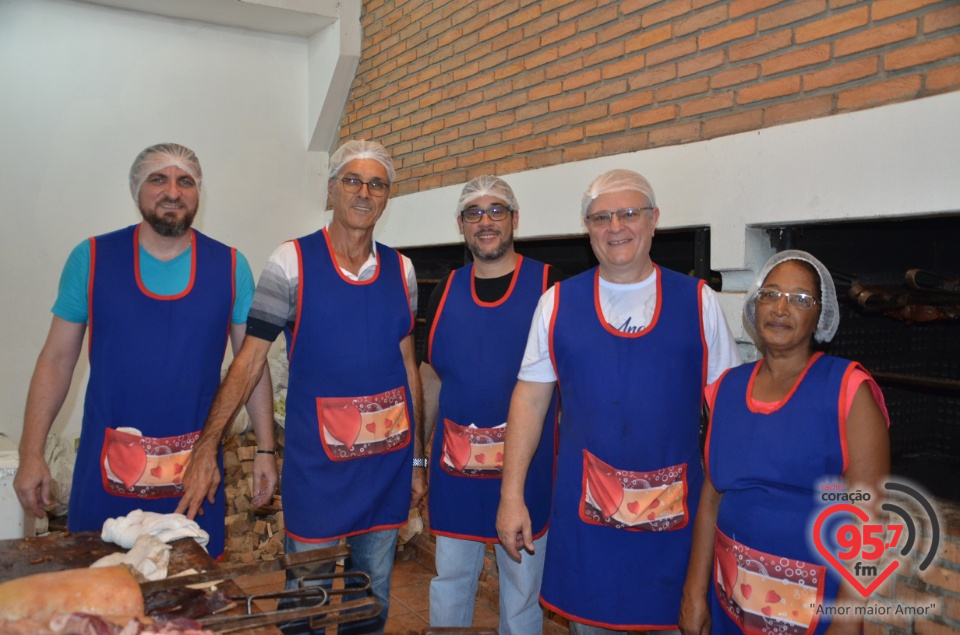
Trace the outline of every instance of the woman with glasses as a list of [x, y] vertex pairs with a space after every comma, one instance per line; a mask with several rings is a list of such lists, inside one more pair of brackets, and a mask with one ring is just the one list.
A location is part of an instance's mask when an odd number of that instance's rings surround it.
[[[683, 633], [825, 633], [861, 632], [861, 618], [830, 620], [824, 607], [864, 599], [849, 587], [840, 588], [840, 575], [829, 567], [814, 549], [811, 533], [814, 519], [832, 503], [823, 503], [823, 491], [872, 491], [874, 495], [865, 510], [875, 522], [880, 481], [889, 473], [888, 417], [880, 389], [859, 363], [815, 352], [815, 342], [830, 341], [838, 328], [838, 303], [832, 278], [823, 264], [807, 252], [792, 250], [778, 253], [767, 262], [744, 304], [744, 319], [763, 355], [759, 361], [731, 369], [706, 390], [710, 416], [705, 449], [705, 479], [694, 530], [694, 541], [679, 622]], [[836, 514], [849, 522], [847, 514]]]

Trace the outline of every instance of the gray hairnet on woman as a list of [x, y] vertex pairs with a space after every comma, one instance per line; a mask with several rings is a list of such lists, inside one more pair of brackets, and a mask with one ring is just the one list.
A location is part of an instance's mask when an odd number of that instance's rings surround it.
[[[880, 388], [861, 364], [815, 351], [813, 344], [832, 340], [839, 323], [839, 307], [832, 277], [824, 264], [805, 251], [791, 250], [775, 254], [762, 268], [744, 303], [744, 323], [754, 336], [763, 358], [731, 369], [704, 391], [710, 415], [704, 451], [707, 476], [702, 489], [680, 619], [683, 633], [730, 633], [796, 630], [819, 634], [831, 627], [831, 617], [820, 607], [845, 604], [862, 598], [839, 578], [812, 544], [810, 529], [830, 503], [823, 503], [821, 484], [832, 483], [847, 491], [871, 491], [873, 498], [859, 505], [875, 520], [880, 509], [882, 485], [890, 470], [888, 415]], [[851, 617], [850, 621], [832, 624], [860, 632], [863, 618]], [[750, 563], [780, 563], [759, 573]]]

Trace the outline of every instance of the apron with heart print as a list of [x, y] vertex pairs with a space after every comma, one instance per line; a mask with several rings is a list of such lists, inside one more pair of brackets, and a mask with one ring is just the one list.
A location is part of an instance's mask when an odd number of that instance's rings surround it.
[[[550, 354], [556, 368], [563, 410], [558, 433], [559, 449], [541, 597], [542, 604], [568, 618], [613, 630], [652, 630], [675, 629], [689, 557], [692, 532], [703, 476], [699, 454], [700, 407], [707, 360], [701, 317], [701, 282], [657, 266], [645, 284], [656, 285], [656, 305], [651, 322], [635, 334], [619, 331], [606, 321], [600, 301], [600, 274], [597, 268], [561, 282], [556, 288], [556, 305], [551, 320]], [[618, 293], [633, 293], [636, 289], [624, 284]]]
[[285, 452], [282, 474], [284, 517], [287, 534], [298, 541], [316, 543], [365, 532], [398, 527], [406, 522], [410, 503], [415, 420], [401, 344], [412, 331], [413, 322], [402, 257], [395, 251], [376, 242], [377, 268], [371, 277], [361, 281], [348, 278], [337, 265], [326, 229], [293, 241], [298, 256], [300, 279], [296, 322], [286, 332], [290, 371], [286, 405]]
[[[189, 450], [200, 433], [217, 390], [227, 341], [234, 298], [235, 251], [191, 229], [192, 247], [180, 257], [190, 259], [190, 276], [182, 293], [164, 297], [149, 291], [140, 276], [139, 226], [134, 226], [92, 239], [88, 318], [90, 372], [68, 516], [69, 531], [101, 530], [104, 520], [138, 510], [172, 513], [180, 500], [182, 475], [189, 461]], [[205, 501], [197, 520], [211, 536], [210, 553], [220, 555], [224, 538], [222, 482], [213, 504]]]
[[818, 485], [826, 479], [840, 480], [847, 466], [845, 411], [839, 405], [853, 370], [861, 367], [854, 362], [818, 353], [813, 355], [789, 392], [779, 403], [763, 404], [748, 399], [763, 361], [732, 368], [718, 380], [705, 447], [705, 462], [713, 485], [722, 495], [717, 515], [714, 584], [709, 592], [715, 633], [766, 632], [775, 628], [777, 632], [800, 634], [823, 633], [830, 625], [830, 618], [819, 607], [833, 604], [839, 589], [839, 575], [829, 569], [813, 545], [810, 527], [824, 505]]
[[[436, 423], [431, 444], [429, 512], [431, 534], [492, 543], [498, 542], [495, 520], [499, 501], [508, 410], [534, 312], [547, 283], [549, 268], [543, 263], [519, 256], [508, 283], [502, 279], [493, 287], [504, 292], [497, 300], [482, 301], [475, 290], [478, 284], [492, 285], [490, 281], [478, 282], [472, 263], [453, 272], [446, 282], [430, 334], [428, 360], [441, 381]], [[540, 538], [547, 530], [556, 448], [557, 394], [554, 389], [539, 440], [527, 472], [524, 493], [534, 538]]]

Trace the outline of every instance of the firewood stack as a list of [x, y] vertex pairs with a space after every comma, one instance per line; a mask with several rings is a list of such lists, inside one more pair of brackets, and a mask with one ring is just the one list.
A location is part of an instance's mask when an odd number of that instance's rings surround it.
[[[224, 443], [224, 462], [226, 517], [226, 542], [225, 555], [231, 563], [248, 563], [260, 560], [273, 560], [283, 555], [284, 522], [279, 488], [272, 501], [258, 509], [254, 509], [251, 504], [253, 485], [253, 466], [257, 448], [255, 434], [251, 431], [227, 438]], [[283, 429], [278, 426], [276, 431], [277, 443], [277, 468], [279, 473], [282, 467], [284, 438]]]

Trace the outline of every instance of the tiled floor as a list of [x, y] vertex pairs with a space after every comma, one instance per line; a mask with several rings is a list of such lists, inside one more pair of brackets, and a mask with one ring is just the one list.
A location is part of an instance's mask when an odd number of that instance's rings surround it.
[[[429, 626], [429, 583], [436, 573], [418, 559], [402, 560], [398, 558], [395, 563], [391, 584], [391, 602], [386, 629], [386, 633], [420, 632]], [[499, 622], [498, 608], [490, 605], [478, 598], [474, 612], [473, 627], [496, 629]]]
[[[416, 557], [408, 559], [396, 558], [391, 583], [391, 601], [385, 633], [393, 635], [405, 635], [409, 633], [419, 633], [429, 627], [429, 585], [436, 572]], [[263, 593], [282, 590], [283, 586], [283, 574], [279, 572], [237, 580], [247, 593]], [[499, 621], [497, 606], [492, 606], [478, 596], [474, 614], [473, 627], [496, 629]], [[266, 600], [257, 604], [263, 610], [273, 610], [276, 606], [276, 600]], [[328, 633], [335, 634], [335, 629], [329, 629]]]

